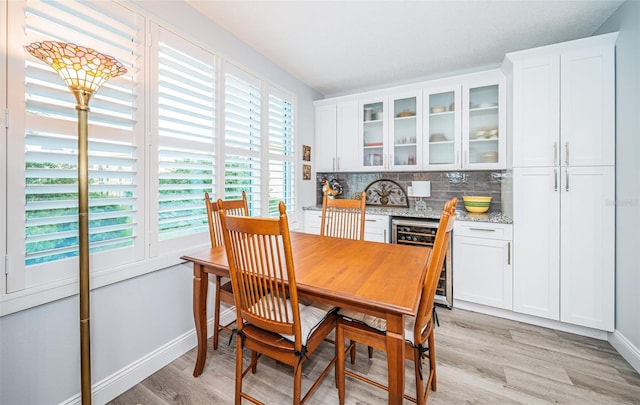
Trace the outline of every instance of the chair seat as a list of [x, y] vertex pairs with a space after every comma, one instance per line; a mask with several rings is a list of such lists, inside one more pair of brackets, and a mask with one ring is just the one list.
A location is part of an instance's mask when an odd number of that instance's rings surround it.
[[[301, 330], [302, 345], [306, 345], [309, 338], [320, 324], [326, 319], [328, 315], [335, 311], [335, 307], [321, 303], [312, 302], [307, 305], [299, 303]], [[271, 308], [271, 312], [275, 315], [276, 308], [271, 307], [272, 297], [264, 297], [254, 305], [264, 305], [264, 307]], [[279, 334], [290, 342], [294, 341], [294, 335]], [[290, 315], [292, 312], [290, 300], [286, 300], [287, 311]], [[266, 300], [268, 302], [262, 302]]]
[[[381, 318], [351, 310], [340, 309], [337, 314], [347, 320], [354, 321], [365, 325], [382, 333], [386, 333], [387, 328], [386, 325], [386, 320]], [[404, 336], [406, 341], [414, 345], [414, 337], [415, 317], [408, 317], [405, 319], [404, 332]]]

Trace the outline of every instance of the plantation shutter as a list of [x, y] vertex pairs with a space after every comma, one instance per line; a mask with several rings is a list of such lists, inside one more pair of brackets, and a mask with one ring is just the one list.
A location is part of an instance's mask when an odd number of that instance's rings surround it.
[[277, 90], [271, 90], [269, 96], [269, 146], [268, 150], [269, 162], [269, 199], [268, 216], [278, 217], [278, 205], [280, 201], [284, 201], [287, 211], [292, 213], [296, 211], [295, 200], [295, 168], [294, 117], [293, 104], [290, 97], [278, 94]]
[[74, 98], [60, 77], [48, 66], [25, 52], [21, 46], [36, 41], [52, 40], [70, 42], [95, 49], [115, 57], [128, 68], [128, 73], [105, 83], [92, 98], [89, 104], [89, 232], [92, 272], [141, 259], [144, 253], [142, 249], [140, 208], [142, 203], [138, 162], [142, 152], [138, 147], [142, 128], [137, 116], [140, 109], [137, 86], [141, 69], [139, 47], [143, 22], [132, 12], [114, 3], [90, 2], [49, 2], [29, 0], [25, 2], [10, 2], [10, 22], [9, 39], [15, 59], [10, 71], [12, 77], [24, 77], [24, 81], [8, 85], [9, 107], [12, 113], [9, 129], [9, 164], [13, 170], [7, 189], [24, 193], [24, 199], [9, 198], [8, 228], [13, 232], [8, 242], [10, 265], [7, 287], [9, 292], [77, 276], [78, 237], [77, 204], [77, 115]]
[[261, 139], [262, 133], [260, 80], [244, 71], [228, 63], [225, 66], [225, 129], [224, 133], [225, 157], [225, 199], [236, 199], [241, 198], [241, 192], [246, 191], [249, 208], [251, 215], [261, 215]]
[[158, 27], [157, 44], [157, 62], [152, 65], [157, 71], [157, 117], [155, 121], [158, 129], [151, 132], [157, 134], [157, 172], [158, 179], [156, 228], [162, 251], [168, 248], [175, 249], [201, 242], [203, 232], [207, 231], [208, 225], [204, 202], [204, 193], [209, 192], [211, 198], [215, 200], [215, 117], [216, 111], [215, 56], [199, 47], [164, 29]]

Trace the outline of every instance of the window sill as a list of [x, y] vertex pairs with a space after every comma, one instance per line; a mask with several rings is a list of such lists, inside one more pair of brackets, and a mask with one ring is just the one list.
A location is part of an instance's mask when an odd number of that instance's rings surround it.
[[[0, 317], [19, 312], [31, 308], [78, 294], [78, 278], [74, 277], [54, 283], [47, 284], [0, 296]], [[166, 255], [98, 272], [92, 275], [89, 287], [93, 290], [135, 277], [184, 263], [179, 257], [183, 254], [174, 253]], [[195, 250], [207, 247], [208, 243], [192, 249]]]

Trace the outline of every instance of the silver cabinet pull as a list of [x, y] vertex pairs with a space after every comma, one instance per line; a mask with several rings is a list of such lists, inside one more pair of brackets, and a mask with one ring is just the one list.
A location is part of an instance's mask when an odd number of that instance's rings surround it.
[[553, 160], [553, 165], [556, 166], [557, 166], [558, 160], [558, 142], [554, 142]]
[[558, 192], [558, 171], [557, 167], [554, 167], [554, 191]]
[[569, 146], [567, 141], [565, 144], [565, 163], [568, 167], [569, 163]]
[[496, 229], [484, 228], [469, 228], [469, 230], [477, 231], [494, 232], [496, 231]]
[[566, 177], [565, 181], [566, 180], [565, 188], [568, 193], [569, 189], [569, 167], [565, 168]]
[[508, 242], [508, 259], [507, 264], [510, 265], [511, 265], [511, 242]]
[[336, 166], [336, 157], [333, 157], [333, 169], [334, 171], [338, 170]]

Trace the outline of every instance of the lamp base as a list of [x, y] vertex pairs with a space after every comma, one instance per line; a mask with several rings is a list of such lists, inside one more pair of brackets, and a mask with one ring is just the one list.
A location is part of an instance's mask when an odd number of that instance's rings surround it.
[[427, 211], [428, 209], [426, 202], [421, 199], [420, 200], [416, 200], [415, 205], [415, 209], [419, 211]]

